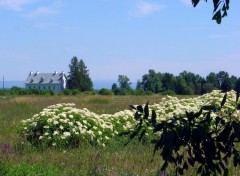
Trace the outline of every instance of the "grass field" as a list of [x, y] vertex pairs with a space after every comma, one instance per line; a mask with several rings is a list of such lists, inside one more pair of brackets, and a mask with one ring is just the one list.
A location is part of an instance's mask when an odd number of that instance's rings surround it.
[[[126, 138], [117, 138], [112, 140], [105, 148], [94, 146], [87, 144], [81, 144], [79, 148], [61, 149], [46, 149], [36, 148], [27, 143], [23, 143], [18, 134], [18, 129], [21, 120], [31, 118], [34, 114], [38, 113], [47, 106], [59, 103], [75, 103], [77, 108], [86, 108], [98, 114], [107, 113], [114, 113], [128, 108], [129, 104], [145, 104], [148, 100], [150, 104], [157, 103], [163, 98], [159, 95], [149, 96], [110, 96], [88, 95], [80, 95], [76, 96], [29, 96], [7, 97], [0, 97], [0, 175], [24, 176], [47, 175], [53, 176], [64, 175], [70, 176], [85, 175], [107, 175], [111, 176], [130, 175], [161, 175], [162, 173], [158, 171], [162, 163], [157, 153], [154, 158], [152, 156], [152, 144], [140, 144], [136, 141], [132, 141], [129, 145], [125, 146]], [[238, 171], [232, 168], [231, 175], [237, 175]], [[174, 175], [172, 168], [167, 171], [169, 175]], [[193, 168], [188, 175], [196, 175]]]

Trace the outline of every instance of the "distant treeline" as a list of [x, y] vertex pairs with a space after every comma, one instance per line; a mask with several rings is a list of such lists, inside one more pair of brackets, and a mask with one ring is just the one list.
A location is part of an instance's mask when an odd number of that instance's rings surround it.
[[[151, 92], [155, 94], [161, 93], [162, 94], [168, 94], [191, 95], [198, 95], [210, 92], [217, 89], [221, 90], [225, 92], [231, 90], [235, 90], [240, 92], [240, 79], [235, 76], [229, 76], [228, 72], [220, 71], [217, 73], [212, 72], [207, 75], [206, 78], [194, 73], [185, 71], [181, 72], [178, 76], [174, 76], [173, 74], [169, 73], [164, 73], [156, 72], [153, 70], [148, 70], [150, 71], [142, 76], [142, 80], [138, 80], [135, 90], [135, 93], [143, 91], [144, 92]], [[117, 95], [130, 94], [134, 91], [130, 88], [131, 83], [127, 76], [119, 75], [118, 80], [119, 88], [115, 82], [112, 86], [112, 92]]]
[[235, 76], [229, 76], [228, 72], [220, 71], [217, 73], [212, 72], [207, 75], [206, 78], [194, 73], [185, 71], [181, 72], [178, 76], [174, 76], [173, 74], [169, 73], [164, 73], [156, 72], [153, 70], [148, 70], [150, 71], [142, 76], [142, 80], [138, 80], [137, 83], [136, 88], [131, 88], [131, 83], [128, 77], [124, 75], [118, 75], [118, 84], [116, 83], [113, 84], [111, 89], [101, 88], [103, 89], [97, 90], [81, 91], [78, 89], [66, 89], [61, 93], [56, 93], [50, 90], [44, 91], [43, 90], [31, 89], [30, 90], [22, 88], [17, 87], [13, 87], [7, 90], [0, 90], [0, 96], [9, 95], [50, 95], [61, 94], [66, 95], [89, 94], [112, 95], [149, 95], [153, 94], [172, 95], [178, 94], [181, 95], [198, 95], [210, 92], [213, 90], [220, 90], [224, 91], [235, 90], [240, 92], [240, 79]]

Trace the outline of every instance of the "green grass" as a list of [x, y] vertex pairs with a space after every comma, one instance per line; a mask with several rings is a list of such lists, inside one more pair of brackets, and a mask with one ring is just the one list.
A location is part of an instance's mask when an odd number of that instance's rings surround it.
[[[55, 176], [64, 175], [62, 176], [95, 175], [103, 176], [107, 175], [112, 176], [131, 175], [148, 176], [160, 175], [159, 169], [162, 163], [158, 152], [153, 159], [152, 154], [153, 146], [150, 144], [143, 145], [133, 140], [128, 146], [123, 145], [128, 141], [123, 138], [114, 139], [104, 148], [88, 145], [90, 144], [80, 144], [79, 148], [61, 149], [56, 149], [52, 148], [46, 149], [36, 148], [27, 143], [23, 143], [17, 132], [20, 121], [31, 117], [35, 114], [40, 112], [45, 107], [58, 103], [75, 103], [77, 108], [87, 108], [96, 113], [114, 113], [128, 108], [129, 104], [144, 104], [149, 100], [150, 104], [157, 103], [161, 100], [162, 96], [158, 95], [146, 96], [111, 96], [89, 95], [79, 95], [75, 96], [24, 96], [0, 98], [0, 144], [2, 151], [4, 144], [10, 144], [11, 152], [0, 155], [0, 175], [17, 175], [22, 176], [28, 175], [30, 176], [35, 175], [44, 176], [46, 175]], [[230, 175], [239, 175], [239, 168], [235, 169], [232, 167]], [[186, 175], [196, 175], [194, 168]], [[172, 167], [167, 171], [169, 175], [174, 175]]]

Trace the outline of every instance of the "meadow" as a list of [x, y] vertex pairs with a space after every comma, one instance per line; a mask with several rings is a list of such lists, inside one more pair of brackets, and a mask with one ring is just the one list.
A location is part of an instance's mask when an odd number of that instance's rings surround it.
[[[35, 147], [20, 138], [19, 133], [19, 127], [22, 120], [28, 119], [40, 112], [46, 107], [60, 103], [74, 103], [78, 109], [86, 108], [95, 113], [100, 114], [111, 114], [128, 109], [129, 105], [143, 104], [149, 101], [150, 104], [159, 103], [163, 97], [162, 95], [140, 96], [111, 96], [89, 95], [66, 96], [60, 95], [54, 96], [27, 96], [5, 97], [0, 97], [0, 175], [18, 175], [23, 176], [27, 175], [31, 176], [38, 175], [48, 175], [52, 176], [59, 175], [107, 175], [111, 176], [126, 175], [161, 175], [160, 168], [163, 162], [158, 155], [152, 156], [153, 148], [151, 144], [147, 142], [143, 144], [135, 140], [131, 141], [127, 146], [123, 145], [128, 141], [128, 137], [115, 137], [104, 147], [96, 145], [91, 145], [87, 143], [81, 143], [78, 147], [68, 148], [47, 148]], [[238, 175], [240, 169], [232, 167], [230, 175]], [[170, 175], [176, 175], [171, 168], [166, 172]], [[196, 175], [194, 168], [189, 171], [188, 175]], [[189, 98], [184, 95], [177, 98]]]
[[[129, 104], [143, 104], [150, 100], [152, 104], [160, 101], [161, 96], [157, 95], [153, 96], [111, 96], [89, 95], [79, 95], [77, 96], [31, 96], [1, 97], [0, 100], [0, 149], [2, 153], [0, 156], [0, 175], [86, 175], [154, 175], [158, 169], [159, 161], [157, 158], [151, 164], [151, 147], [139, 144], [136, 142], [125, 147], [124, 144], [126, 141], [122, 139], [114, 140], [105, 148], [84, 144], [78, 148], [71, 148], [66, 150], [52, 149], [42, 149], [36, 148], [27, 143], [23, 143], [18, 133], [18, 128], [22, 120], [30, 118], [35, 114], [40, 112], [45, 107], [59, 103], [75, 103], [77, 108], [86, 108], [98, 114], [107, 113], [114, 113], [128, 108]], [[10, 150], [5, 151], [5, 145], [9, 146]]]

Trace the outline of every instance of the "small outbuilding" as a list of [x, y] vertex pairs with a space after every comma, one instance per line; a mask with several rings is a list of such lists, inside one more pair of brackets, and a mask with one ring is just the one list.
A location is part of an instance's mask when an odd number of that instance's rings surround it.
[[67, 81], [67, 77], [64, 72], [61, 72], [59, 73], [55, 71], [54, 73], [50, 73], [30, 72], [26, 80], [25, 84], [25, 88], [28, 89], [48, 90], [52, 90], [54, 92], [62, 92], [65, 88], [66, 90]]

